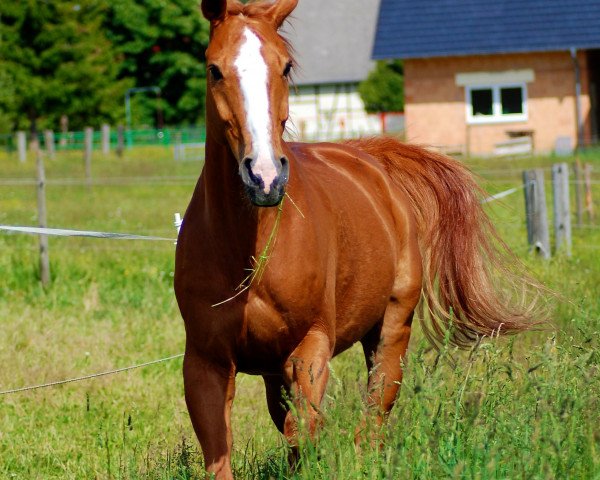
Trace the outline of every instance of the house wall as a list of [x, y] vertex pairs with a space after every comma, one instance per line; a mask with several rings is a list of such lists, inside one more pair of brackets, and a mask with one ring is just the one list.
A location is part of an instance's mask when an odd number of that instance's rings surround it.
[[[523, 130], [534, 130], [535, 153], [552, 152], [558, 137], [569, 137], [573, 146], [577, 144], [577, 128], [575, 98], [575, 77], [573, 64], [569, 51], [540, 53], [417, 59], [405, 60], [405, 93], [406, 135], [408, 141], [449, 150], [461, 150], [483, 155], [493, 153], [495, 144], [509, 139], [506, 131]], [[498, 72], [532, 69], [535, 79], [527, 85], [528, 120], [519, 122], [467, 125], [465, 87], [456, 85], [456, 73]], [[586, 138], [590, 136], [590, 105], [587, 66], [587, 57], [584, 52], [579, 52], [578, 57], [582, 73], [582, 114], [586, 122]]]
[[308, 141], [332, 140], [357, 137], [363, 135], [373, 135], [380, 134], [382, 130], [382, 123], [376, 115], [368, 115], [358, 92], [358, 85], [354, 83], [319, 85], [307, 85], [290, 88], [289, 106], [290, 112], [290, 120], [288, 124], [292, 138]]

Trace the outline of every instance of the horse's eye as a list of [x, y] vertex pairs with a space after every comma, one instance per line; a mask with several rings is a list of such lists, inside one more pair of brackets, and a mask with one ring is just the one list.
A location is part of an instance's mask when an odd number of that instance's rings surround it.
[[208, 69], [211, 79], [215, 82], [217, 82], [223, 79], [223, 75], [219, 68], [215, 65], [209, 65]]
[[286, 65], [284, 71], [283, 70], [283, 75], [284, 77], [288, 77], [291, 71], [292, 67], [293, 66], [291, 61], [289, 61]]

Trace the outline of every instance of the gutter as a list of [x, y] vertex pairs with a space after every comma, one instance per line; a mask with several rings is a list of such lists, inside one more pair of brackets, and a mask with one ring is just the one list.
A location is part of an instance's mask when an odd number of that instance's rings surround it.
[[579, 150], [584, 144], [584, 122], [582, 117], [581, 98], [581, 71], [577, 56], [577, 49], [571, 46], [570, 51], [571, 58], [573, 62], [575, 77], [575, 91], [576, 97], [575, 108], [577, 128], [577, 149]]

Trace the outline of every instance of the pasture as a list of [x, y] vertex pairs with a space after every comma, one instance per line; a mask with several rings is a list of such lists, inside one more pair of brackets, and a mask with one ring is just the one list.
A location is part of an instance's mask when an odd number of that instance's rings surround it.
[[[573, 257], [558, 255], [545, 263], [527, 253], [523, 195], [521, 191], [486, 207], [502, 236], [538, 279], [562, 297], [549, 299], [552, 323], [543, 330], [525, 333], [513, 338], [485, 339], [469, 352], [447, 347], [438, 353], [430, 348], [418, 330], [411, 340], [402, 389], [390, 421], [383, 450], [366, 450], [357, 455], [353, 446], [354, 429], [360, 418], [366, 381], [361, 350], [355, 347], [334, 360], [324, 407], [325, 423], [318, 446], [304, 445], [301, 468], [293, 474], [287, 470], [285, 443], [268, 418], [261, 378], [239, 375], [234, 411], [235, 451], [233, 462], [238, 478], [353, 479], [464, 478], [472, 479], [541, 478], [600, 478], [600, 228], [574, 228]], [[44, 291], [38, 283], [37, 237], [0, 233], [0, 390], [74, 377], [166, 357], [184, 351], [184, 332], [172, 289], [174, 250], [172, 243], [61, 238], [50, 238], [52, 285]], [[68, 385], [0, 397], [0, 478], [73, 479], [203, 479], [198, 444], [191, 428], [183, 396], [181, 358], [134, 371]], [[48, 185], [48, 226], [174, 237], [173, 212], [184, 212], [201, 168], [198, 162], [174, 163], [171, 151], [161, 147], [130, 150], [122, 159], [95, 154], [93, 168], [94, 185]], [[0, 153], [0, 225], [36, 225], [36, 189], [7, 179], [34, 178], [35, 166], [31, 158], [21, 166], [15, 157]], [[481, 175], [482, 186], [492, 194], [521, 184], [520, 169], [529, 166], [550, 167], [554, 159], [535, 158], [523, 160], [474, 160], [469, 165]], [[81, 152], [68, 152], [46, 162], [47, 179], [85, 178]], [[600, 153], [585, 157], [600, 171]], [[547, 186], [549, 208], [552, 194]]]

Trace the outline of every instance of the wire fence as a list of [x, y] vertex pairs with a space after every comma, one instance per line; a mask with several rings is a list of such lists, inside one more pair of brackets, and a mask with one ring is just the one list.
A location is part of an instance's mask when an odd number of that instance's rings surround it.
[[[0, 225], [0, 231], [9, 234], [46, 235], [65, 237], [82, 237], [112, 240], [136, 240], [156, 242], [161, 241], [177, 242], [172, 238], [160, 237], [121, 233], [78, 230]], [[162, 363], [183, 357], [183, 353], [167, 357], [116, 369], [66, 379], [9, 389], [0, 391], [0, 396], [58, 386], [116, 374], [157, 364]], [[524, 185], [505, 190], [483, 199], [481, 204], [488, 204], [503, 199], [520, 191], [528, 186]], [[157, 181], [165, 177], [124, 177], [119, 179], [115, 178], [103, 180], [119, 181], [123, 184], [134, 184], [151, 179]], [[8, 185], [14, 180], [14, 185], [33, 185], [37, 181], [29, 179], [9, 179], [0, 184]], [[86, 184], [84, 180], [78, 179], [58, 179], [56, 184]], [[182, 223], [180, 215], [175, 213], [175, 227], [178, 233]], [[587, 249], [600, 250], [600, 246], [592, 245], [581, 245]], [[590, 230], [600, 229], [600, 226], [589, 225], [583, 227]], [[171, 177], [174, 179], [188, 181], [192, 177]], [[31, 183], [23, 184], [24, 180]]]

